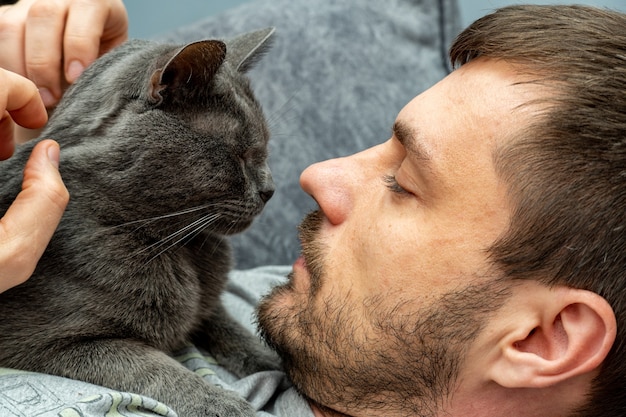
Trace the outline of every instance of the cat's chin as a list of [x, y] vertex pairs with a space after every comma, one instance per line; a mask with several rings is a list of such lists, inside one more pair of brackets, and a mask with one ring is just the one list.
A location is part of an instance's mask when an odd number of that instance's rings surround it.
[[234, 235], [242, 232], [251, 226], [253, 219], [247, 220], [243, 220], [239, 219], [236, 221], [230, 222], [226, 222], [220, 226], [220, 232], [226, 236], [230, 235]]

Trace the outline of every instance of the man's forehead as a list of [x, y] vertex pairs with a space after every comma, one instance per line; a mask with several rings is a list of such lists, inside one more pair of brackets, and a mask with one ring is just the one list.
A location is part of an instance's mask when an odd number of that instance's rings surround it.
[[536, 110], [535, 106], [524, 106], [538, 97], [536, 86], [525, 82], [522, 74], [511, 65], [503, 61], [480, 59], [456, 70], [438, 83], [415, 98], [400, 112], [393, 127], [394, 137], [405, 147], [407, 154], [415, 163], [410, 165], [415, 170], [426, 173], [438, 183], [447, 187], [462, 183], [469, 185], [469, 177], [473, 176], [477, 179], [482, 174], [495, 175], [495, 156], [498, 150], [529, 125], [531, 119], [528, 113]]

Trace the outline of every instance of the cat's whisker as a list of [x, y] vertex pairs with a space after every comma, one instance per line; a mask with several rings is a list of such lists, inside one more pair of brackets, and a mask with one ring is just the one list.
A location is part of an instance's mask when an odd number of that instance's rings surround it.
[[211, 203], [213, 204], [208, 204], [194, 207], [163, 215], [142, 219], [131, 221], [108, 227], [108, 228], [104, 230], [110, 230], [118, 228], [124, 227], [135, 224], [142, 223], [135, 231], [144, 226], [148, 224], [152, 223], [156, 221], [174, 217], [189, 214], [198, 211], [206, 209], [216, 205], [218, 203]]
[[[207, 229], [211, 224], [212, 223], [222, 216], [221, 214], [217, 214], [212, 216], [213, 217], [209, 219], [198, 227], [197, 226], [196, 230], [189, 233], [183, 238], [187, 239], [189, 241], [193, 240], [195, 237], [203, 231]], [[209, 238], [209, 234], [207, 234], [207, 236], [205, 240]]]
[[215, 202], [181, 210], [179, 211], [149, 218], [132, 221], [109, 227], [102, 230], [107, 231], [114, 229], [120, 228], [135, 224], [139, 224], [139, 226], [132, 231], [133, 233], [144, 227], [145, 227], [158, 221], [179, 216], [190, 214], [198, 211], [210, 209], [219, 209], [224, 207], [235, 208], [237, 207], [237, 202], [234, 200], [231, 201]]
[[[190, 223], [186, 224], [169, 235], [133, 253], [132, 257], [137, 257], [146, 252], [159, 250], [160, 251], [147, 262], [149, 262], [175, 246], [186, 240], [190, 240], [199, 233], [222, 216], [218, 213], [225, 211], [232, 213], [238, 213], [238, 217], [243, 219], [251, 217], [254, 213], [254, 206], [241, 205], [241, 201], [234, 199], [230, 199], [181, 210], [176, 212], [141, 220], [125, 223], [125, 225], [139, 223], [141, 224], [135, 231], [141, 228], [158, 221], [188, 214], [191, 214], [200, 210], [207, 210], [209, 211]], [[233, 221], [226, 234], [230, 234], [237, 222]], [[187, 223], [188, 219], [181, 219], [178, 223]], [[170, 221], [169, 226], [176, 226]], [[121, 227], [121, 225], [115, 227]]]
[[[203, 216], [191, 223], [183, 227], [175, 232], [153, 244], [146, 247], [137, 252], [136, 254], [140, 254], [149, 250], [160, 247], [170, 241], [175, 239], [182, 234], [189, 230], [195, 228], [199, 224], [203, 224], [209, 217], [211, 222], [218, 218], [221, 215], [217, 214], [210, 214]], [[173, 246], [176, 244], [181, 240], [174, 242]]]
[[238, 200], [228, 200], [220, 203], [215, 206], [220, 209], [229, 211], [231, 213], [239, 213], [242, 217], [249, 216], [253, 213], [254, 209], [245, 205], [242, 205], [242, 202]]
[[[185, 234], [183, 237], [167, 247], [164, 251], [160, 252], [159, 255], [163, 252], [168, 250], [171, 246], [175, 246], [181, 241], [185, 239], [196, 231], [202, 231], [217, 219], [221, 215], [211, 212], [225, 209], [232, 211], [242, 211], [241, 203], [236, 200], [225, 200], [204, 205], [148, 219], [145, 219], [127, 223], [128, 224], [143, 222], [135, 231], [157, 221], [195, 212], [204, 209], [211, 209], [210, 213], [204, 215], [192, 222], [177, 230], [168, 236], [158, 241], [135, 252], [131, 257], [136, 257], [148, 251], [154, 250], [167, 244], [182, 235]], [[250, 213], [248, 209], [244, 215], [249, 217]], [[181, 220], [180, 223], [187, 222], [187, 220]], [[195, 231], [184, 234], [192, 229]]]
[[303, 87], [301, 87], [288, 97], [278, 108], [273, 110], [272, 114], [268, 115], [267, 120], [267, 124], [271, 132], [275, 126], [277, 126], [279, 121], [287, 119], [285, 115], [293, 109], [291, 105], [292, 101], [298, 96], [298, 94]]
[[[177, 245], [182, 242], [188, 239], [190, 240], [198, 234], [222, 215], [219, 214], [214, 214], [205, 216], [182, 229], [171, 235], [165, 240], [172, 240], [170, 239], [181, 234], [183, 230], [189, 230], [190, 227], [194, 229], [169, 245], [156, 254], [151, 258], [147, 260], [146, 264], [157, 258], [161, 255]], [[162, 241], [160, 242], [163, 244], [166, 242]], [[200, 226], [193, 227], [197, 225]]]
[[[245, 219], [252, 217], [252, 214], [254, 210], [254, 208], [250, 206], [242, 206], [240, 205], [236, 207], [241, 211], [241, 213], [240, 218]], [[232, 223], [228, 229], [228, 235], [232, 231], [236, 224], [236, 222], [232, 222]]]

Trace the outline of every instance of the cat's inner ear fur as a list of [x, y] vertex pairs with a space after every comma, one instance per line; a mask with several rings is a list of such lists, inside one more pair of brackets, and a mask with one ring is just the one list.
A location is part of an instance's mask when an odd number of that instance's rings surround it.
[[270, 47], [273, 33], [275, 32], [275, 28], [270, 27], [246, 33], [235, 38], [227, 42], [228, 50], [228, 55], [227, 60], [239, 71], [244, 73], [251, 69], [254, 65]]
[[156, 106], [171, 97], [175, 92], [193, 90], [198, 87], [209, 84], [225, 60], [226, 56], [226, 45], [220, 40], [205, 40], [188, 44], [178, 51], [162, 68], [158, 69], [152, 74], [149, 87], [150, 91], [149, 97]]

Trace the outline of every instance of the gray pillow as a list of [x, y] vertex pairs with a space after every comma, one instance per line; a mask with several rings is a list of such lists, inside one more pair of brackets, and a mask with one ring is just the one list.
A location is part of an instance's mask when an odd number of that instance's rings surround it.
[[456, 0], [357, 0], [345, 1], [323, 0], [257, 0], [200, 21], [195, 24], [165, 35], [159, 40], [184, 42], [214, 37], [227, 38], [246, 31], [272, 26], [276, 28], [274, 46], [250, 73], [254, 90], [265, 110], [273, 136], [270, 145], [270, 161], [277, 189], [263, 213], [247, 231], [233, 238], [237, 268], [247, 268], [260, 265], [293, 263], [299, 251], [296, 227], [303, 215], [316, 205], [301, 189], [298, 184], [301, 171], [313, 162], [351, 154], [384, 141], [390, 136], [390, 129], [398, 111], [416, 95], [448, 74], [447, 49], [460, 24]]

